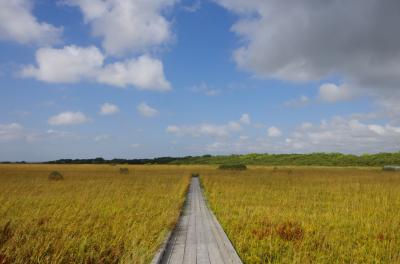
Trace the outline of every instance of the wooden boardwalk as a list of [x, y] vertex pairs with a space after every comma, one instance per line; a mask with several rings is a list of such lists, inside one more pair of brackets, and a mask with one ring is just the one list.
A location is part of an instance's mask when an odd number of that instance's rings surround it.
[[165, 250], [154, 263], [186, 264], [223, 264], [227, 263], [238, 264], [242, 263], [239, 257], [213, 213], [208, 209], [199, 183], [199, 179], [195, 177], [192, 180], [189, 191], [185, 208], [183, 213], [174, 232], [167, 243]]

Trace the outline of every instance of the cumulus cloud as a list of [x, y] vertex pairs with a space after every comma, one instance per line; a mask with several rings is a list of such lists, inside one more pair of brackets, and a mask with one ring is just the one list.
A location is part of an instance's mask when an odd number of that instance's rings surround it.
[[352, 86], [375, 90], [375, 93], [397, 89], [400, 82], [400, 19], [400, 2], [396, 0], [379, 1], [363, 0], [347, 1], [337, 0], [317, 2], [313, 0], [293, 0], [289, 1], [273, 0], [264, 1], [252, 0], [214, 0], [222, 6], [239, 15], [239, 20], [233, 25], [232, 29], [242, 40], [243, 44], [234, 51], [234, 58], [239, 67], [250, 71], [261, 77], [275, 78], [283, 80], [300, 81], [320, 80], [332, 76], [337, 76]]
[[171, 86], [164, 76], [164, 71], [162, 62], [147, 55], [143, 55], [138, 58], [125, 61], [121, 63], [119, 62], [107, 65], [98, 73], [97, 78], [98, 82], [120, 87], [124, 87], [132, 85], [141, 90], [157, 90], [162, 91], [169, 90]]
[[159, 114], [158, 110], [150, 106], [145, 102], [141, 102], [137, 107], [137, 109], [142, 116], [147, 117], [153, 117]]
[[303, 107], [309, 104], [310, 104], [311, 101], [309, 97], [303, 95], [298, 98], [286, 101], [284, 104], [284, 106], [289, 107]]
[[170, 84], [165, 78], [162, 62], [147, 55], [143, 55], [136, 59], [132, 59], [121, 62], [117, 62], [108, 64], [104, 64], [105, 57], [98, 48], [93, 46], [85, 47], [80, 47], [72, 45], [61, 49], [51, 48], [41, 48], [36, 53], [36, 66], [32, 65], [24, 66], [21, 71], [21, 77], [31, 77], [41, 81], [53, 83], [76, 83], [82, 81], [90, 81], [120, 87], [134, 86], [138, 89], [145, 90], [157, 90], [162, 91], [170, 89]]
[[342, 101], [346, 101], [352, 99], [355, 95], [354, 91], [348, 86], [346, 85], [340, 85], [338, 86], [334, 84], [330, 83], [324, 83], [326, 84], [322, 84], [319, 88], [319, 92], [318, 97], [321, 101], [333, 103], [334, 102]]
[[183, 6], [182, 9], [187, 12], [192, 13], [194, 13], [201, 9], [201, 7], [202, 5], [200, 0], [198, 0], [191, 5]]
[[97, 142], [104, 141], [104, 140], [108, 140], [110, 137], [110, 135], [106, 134], [102, 134], [95, 136], [93, 140]]
[[99, 71], [102, 69], [104, 58], [103, 54], [96, 47], [92, 46], [85, 48], [83, 48], [72, 45], [73, 46], [66, 46], [62, 49], [50, 48], [40, 48], [36, 53], [36, 58], [37, 66], [30, 65], [23, 67], [21, 74], [24, 77], [32, 77], [42, 81], [53, 83], [76, 83], [83, 79], [91, 79], [95, 78]]
[[204, 82], [200, 84], [192, 87], [191, 90], [196, 93], [201, 93], [208, 96], [216, 96], [220, 94], [221, 92], [221, 90], [211, 87], [205, 83]]
[[389, 124], [379, 124], [362, 122], [356, 119], [351, 118], [335, 117], [328, 121], [323, 120], [319, 123], [314, 124], [310, 123], [303, 123], [293, 130], [288, 137], [247, 137], [243, 138], [240, 136], [236, 138], [219, 137], [216, 141], [212, 141], [208, 143], [199, 145], [193, 145], [191, 149], [201, 152], [226, 154], [233, 153], [250, 153], [254, 152], [283, 153], [337, 152], [358, 154], [376, 152], [391, 152], [400, 150], [400, 126], [393, 126]]
[[0, 40], [6, 40], [15, 41], [21, 44], [25, 44], [32, 43], [45, 45], [54, 43], [59, 41], [62, 32], [62, 28], [58, 28], [50, 24], [43, 22], [39, 22], [32, 13], [33, 6], [33, 2], [29, 0], [0, 0]]
[[[240, 132], [243, 128], [241, 124], [244, 123], [242, 122], [243, 114], [240, 121], [231, 121], [225, 124], [220, 125], [216, 124], [205, 123], [193, 125], [185, 125], [181, 126], [173, 125], [167, 126], [166, 132], [180, 136], [185, 136], [198, 137], [202, 136], [221, 137], [227, 137], [234, 133]], [[247, 122], [245, 114], [244, 113], [245, 118], [243, 119]]]
[[239, 122], [243, 124], [248, 125], [251, 123], [250, 115], [246, 113], [244, 115], [243, 113], [239, 121]]
[[100, 114], [103, 115], [111, 115], [119, 112], [119, 107], [116, 105], [109, 103], [105, 102], [107, 103], [105, 103], [101, 105]]
[[16, 139], [17, 139], [23, 136], [23, 128], [20, 124], [16, 123], [11, 123], [9, 124], [0, 124], [0, 140], [3, 141], [10, 141]]
[[57, 115], [53, 116], [48, 119], [48, 123], [55, 126], [62, 125], [73, 125], [85, 123], [89, 121], [89, 119], [87, 116], [80, 112], [76, 112], [66, 111], [68, 112], [63, 112]]
[[172, 35], [170, 23], [163, 15], [163, 11], [172, 6], [177, 1], [173, 0], [144, 1], [142, 0], [112, 0], [108, 1], [100, 0], [66, 0], [65, 3], [72, 6], [78, 6], [83, 14], [85, 22], [91, 25], [92, 35], [103, 38], [102, 45], [108, 54], [117, 55], [121, 55], [128, 52], [141, 52], [146, 51], [150, 48], [167, 42], [171, 39]]
[[168, 127], [167, 125], [166, 132], [170, 133], [179, 134], [181, 133], [181, 128], [179, 126], [173, 125], [169, 125]]
[[400, 127], [396, 127], [389, 124], [371, 124], [360, 122], [358, 119], [336, 117], [329, 121], [323, 121], [319, 124], [313, 125], [309, 123], [304, 124], [297, 128], [290, 137], [286, 139], [286, 143], [289, 148], [302, 152], [321, 151], [331, 151], [356, 153], [385, 151], [398, 151], [400, 148]]
[[79, 137], [79, 136], [73, 133], [65, 131], [56, 130], [52, 129], [48, 129], [43, 133], [36, 133], [35, 138], [37, 140], [56, 139], [78, 139]]
[[235, 132], [241, 130], [240, 124], [234, 122], [223, 125], [208, 124], [208, 123], [201, 124], [189, 126], [178, 126], [174, 125], [168, 126], [166, 130], [168, 133], [172, 133], [179, 136], [190, 136], [194, 137], [205, 136], [220, 137], [224, 137], [229, 136], [230, 132]]
[[267, 133], [269, 137], [279, 137], [283, 134], [282, 133], [279, 128], [275, 127], [276, 126], [272, 126], [268, 128]]
[[23, 140], [27, 142], [31, 142], [43, 140], [56, 139], [73, 138], [77, 138], [77, 136], [69, 132], [61, 131], [50, 129], [43, 132], [34, 131], [27, 129], [18, 123], [12, 123], [8, 124], [0, 124], [0, 142], [7, 142], [17, 140]]

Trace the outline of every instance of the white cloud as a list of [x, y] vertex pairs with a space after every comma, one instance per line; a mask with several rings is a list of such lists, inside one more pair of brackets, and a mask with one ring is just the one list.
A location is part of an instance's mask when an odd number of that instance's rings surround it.
[[53, 83], [75, 83], [80, 81], [83, 79], [91, 79], [96, 78], [96, 76], [101, 69], [103, 64], [104, 58], [103, 54], [94, 46], [83, 48], [72, 45], [73, 46], [66, 46], [62, 49], [48, 48], [40, 48], [36, 53], [36, 60], [38, 67], [32, 65], [26, 66], [23, 68], [21, 73], [23, 77], [33, 77], [41, 81]]
[[180, 134], [181, 132], [181, 128], [175, 125], [169, 125], [168, 127], [167, 125], [166, 132], [176, 134]]
[[317, 2], [313, 0], [284, 1], [278, 0], [214, 0], [219, 4], [238, 15], [238, 20], [231, 29], [241, 38], [240, 45], [235, 51], [233, 56], [238, 66], [255, 74], [260, 77], [272, 78], [293, 81], [307, 81], [320, 80], [334, 76], [353, 87], [358, 87], [368, 91], [373, 91], [375, 96], [385, 91], [390, 94], [399, 88], [400, 78], [400, 21], [399, 11], [400, 2], [396, 0], [378, 1], [365, 1], [361, 0], [347, 1], [337, 0]]
[[5, 142], [17, 140], [23, 140], [27, 142], [32, 142], [45, 140], [56, 139], [77, 138], [77, 136], [69, 132], [61, 131], [50, 129], [44, 132], [32, 131], [25, 128], [20, 124], [16, 123], [12, 123], [8, 124], [0, 124], [0, 140]]
[[21, 73], [22, 77], [31, 77], [41, 81], [53, 83], [75, 83], [86, 80], [119, 87], [133, 86], [142, 90], [155, 90], [164, 91], [170, 89], [170, 84], [165, 78], [162, 62], [147, 55], [143, 55], [136, 59], [132, 59], [121, 62], [117, 62], [109, 64], [104, 64], [104, 56], [99, 49], [93, 46], [87, 47], [80, 47], [72, 45], [73, 46], [66, 46], [62, 49], [48, 48], [41, 48], [36, 53], [36, 58], [37, 66], [29, 65], [22, 68]]
[[217, 89], [213, 89], [215, 88], [211, 87], [204, 82], [199, 85], [193, 86], [191, 90], [196, 93], [202, 93], [208, 96], [216, 96], [220, 94], [221, 92], [221, 90]]
[[251, 152], [287, 153], [336, 152], [360, 154], [364, 153], [391, 152], [400, 150], [400, 127], [393, 126], [389, 124], [370, 124], [361, 122], [357, 119], [336, 117], [328, 121], [323, 120], [318, 124], [304, 123], [294, 129], [288, 137], [257, 137], [259, 138], [240, 137], [236, 139], [231, 137], [218, 137], [218, 140], [197, 145], [192, 145], [191, 149], [201, 152], [226, 154], [233, 153], [253, 153]]
[[0, 141], [9, 141], [17, 139], [23, 136], [23, 128], [20, 124], [16, 123], [11, 123], [9, 124], [0, 124]]
[[284, 103], [285, 106], [290, 107], [303, 107], [309, 104], [311, 100], [306, 96], [303, 95], [298, 98], [290, 100]]
[[139, 143], [133, 143], [135, 144], [131, 144], [131, 148], [137, 148], [141, 146]]
[[338, 86], [334, 84], [330, 83], [325, 83], [325, 84], [320, 85], [318, 98], [323, 101], [333, 103], [333, 102], [344, 101], [352, 99], [354, 96], [354, 91], [347, 85], [342, 85]]
[[93, 140], [97, 142], [106, 140], [110, 138], [110, 135], [106, 134], [102, 134], [95, 136]]
[[249, 125], [251, 122], [250, 115], [245, 113], [246, 114], [242, 114], [242, 115], [239, 121], [240, 121], [240, 123], [247, 125]]
[[131, 85], [136, 87], [141, 90], [154, 90], [165, 91], [171, 89], [170, 83], [165, 79], [163, 66], [162, 62], [147, 55], [142, 55], [137, 59], [133, 59], [122, 62], [119, 62], [107, 65], [98, 73], [97, 80], [98, 82], [120, 87], [125, 87]]
[[185, 136], [198, 137], [202, 136], [221, 137], [228, 137], [233, 133], [237, 133], [243, 129], [240, 122], [235, 121], [231, 121], [227, 123], [220, 125], [207, 123], [197, 124], [198, 125], [183, 126], [171, 125], [166, 128], [166, 132], [180, 136]]
[[91, 25], [93, 35], [103, 38], [102, 46], [106, 50], [108, 54], [117, 55], [121, 55], [128, 52], [141, 52], [146, 51], [150, 48], [168, 42], [172, 36], [170, 24], [162, 14], [165, 9], [172, 6], [177, 1], [173, 0], [144, 1], [142, 0], [114, 0], [110, 1], [96, 0], [65, 0], [66, 3], [73, 6], [78, 6], [83, 14], [85, 22]]
[[228, 136], [230, 132], [230, 127], [227, 125], [218, 125], [205, 123], [203, 124], [196, 125], [190, 126], [178, 126], [174, 125], [170, 126], [167, 127], [167, 132], [172, 133], [179, 136], [190, 136], [194, 137], [205, 136], [212, 136], [221, 137]]
[[379, 135], [383, 135], [385, 134], [387, 129], [385, 129], [385, 127], [379, 125], [371, 124], [372, 125], [368, 125], [368, 129], [374, 132]]
[[309, 122], [305, 122], [303, 123], [302, 123], [300, 127], [302, 128], [300, 129], [305, 129], [303, 130], [309, 129], [313, 127], [313, 124]]
[[68, 112], [63, 112], [50, 118], [49, 117], [48, 123], [51, 125], [73, 125], [85, 123], [89, 121], [89, 118], [84, 115], [84, 114], [80, 112], [76, 112], [66, 111]]
[[228, 121], [227, 127], [229, 131], [237, 132], [242, 130], [242, 127], [240, 123], [235, 121], [230, 121], [229, 123]]
[[35, 139], [39, 140], [48, 139], [57, 139], [68, 138], [72, 138], [76, 139], [79, 138], [78, 136], [70, 132], [57, 130], [52, 129], [48, 129], [43, 133], [38, 133], [35, 138]]
[[110, 103], [105, 102], [107, 103], [102, 104], [101, 107], [100, 114], [105, 115], [111, 115], [119, 112], [119, 110], [118, 106]]
[[36, 17], [32, 14], [33, 2], [29, 0], [0, 0], [0, 40], [6, 40], [15, 41], [21, 44], [26, 44], [31, 43], [47, 45], [60, 41], [60, 36], [62, 32], [62, 28], [58, 28], [48, 23], [37, 21]]
[[191, 13], [194, 13], [201, 9], [201, 5], [202, 5], [200, 0], [195, 1], [192, 5], [184, 6], [182, 7], [184, 11]]
[[400, 127], [395, 127], [388, 124], [382, 125], [363, 123], [356, 119], [348, 119], [340, 117], [336, 117], [328, 121], [323, 121], [318, 125], [307, 124], [301, 126], [293, 132], [291, 136], [287, 140], [287, 147], [305, 152], [320, 151], [331, 151], [338, 152], [355, 153], [389, 151], [398, 151], [400, 148]]
[[282, 133], [279, 128], [275, 127], [276, 126], [272, 126], [268, 128], [267, 133], [269, 137], [279, 137], [283, 134]]
[[141, 102], [137, 107], [137, 109], [142, 116], [147, 117], [153, 117], [157, 115], [158, 115], [159, 111], [154, 108], [150, 106], [145, 102]]

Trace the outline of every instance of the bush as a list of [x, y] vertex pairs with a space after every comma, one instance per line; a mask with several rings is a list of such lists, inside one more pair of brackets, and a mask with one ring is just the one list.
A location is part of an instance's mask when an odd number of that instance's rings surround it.
[[49, 180], [54, 181], [59, 181], [64, 179], [63, 175], [59, 172], [58, 171], [54, 171], [50, 173], [48, 177]]
[[191, 177], [199, 177], [199, 173], [193, 173], [192, 172]]
[[129, 174], [129, 169], [127, 168], [120, 168], [119, 172], [120, 170], [120, 174]]
[[223, 164], [219, 166], [219, 169], [224, 170], [246, 170], [247, 168], [247, 166], [243, 164]]

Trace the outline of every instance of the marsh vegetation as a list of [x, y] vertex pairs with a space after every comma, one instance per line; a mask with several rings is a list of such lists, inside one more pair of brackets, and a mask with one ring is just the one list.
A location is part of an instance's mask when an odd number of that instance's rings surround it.
[[[181, 169], [171, 168], [161, 168], [160, 166], [142, 167], [129, 166], [129, 170], [136, 173], [120, 174], [119, 166], [97, 165], [0, 165], [0, 263], [149, 263], [168, 231], [176, 224], [189, 182], [189, 173]], [[60, 174], [64, 176], [60, 181]]]
[[216, 170], [202, 173], [202, 179], [206, 194], [213, 210], [245, 263], [400, 263], [400, 172], [386, 172], [381, 169], [331, 168], [283, 168], [253, 167], [246, 171], [229, 173]]

